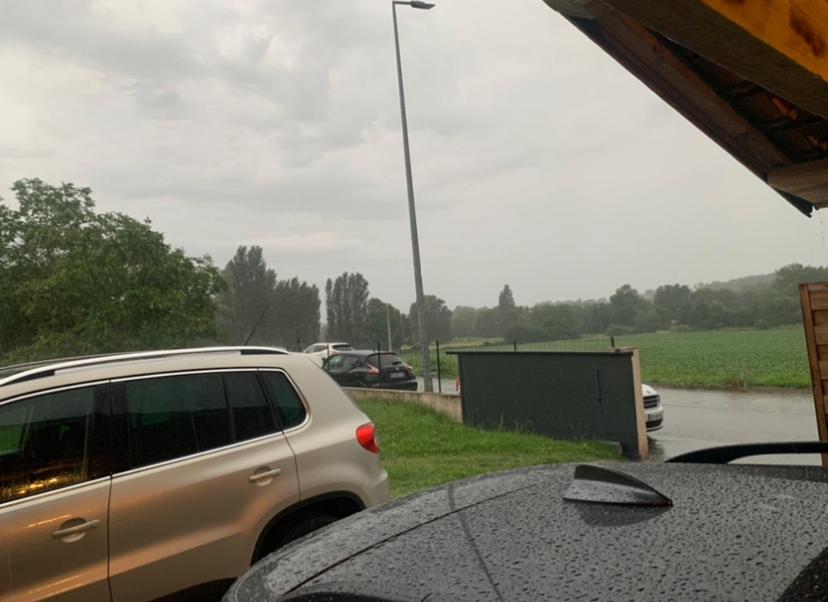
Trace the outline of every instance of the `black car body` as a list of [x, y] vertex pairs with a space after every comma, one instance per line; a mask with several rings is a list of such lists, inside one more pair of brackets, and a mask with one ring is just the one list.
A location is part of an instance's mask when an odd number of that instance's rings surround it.
[[413, 369], [409, 366], [393, 352], [380, 352], [369, 350], [349, 350], [330, 357], [323, 365], [323, 369], [342, 386], [409, 390], [416, 391], [418, 387], [417, 381]]
[[545, 466], [474, 478], [427, 491], [354, 516], [267, 557], [240, 578], [227, 594], [226, 601], [289, 600], [745, 600], [828, 600], [828, 522], [824, 518], [828, 496], [828, 473], [818, 467], [676, 464], [616, 464], [611, 467], [639, 479], [667, 496], [672, 503], [656, 506], [614, 504], [564, 500], [573, 483], [574, 465]]

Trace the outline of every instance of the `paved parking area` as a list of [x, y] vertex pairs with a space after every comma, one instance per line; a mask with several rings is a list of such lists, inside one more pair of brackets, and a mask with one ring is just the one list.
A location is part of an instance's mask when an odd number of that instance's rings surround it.
[[[658, 387], [665, 410], [665, 421], [663, 429], [651, 434], [651, 461], [657, 461], [700, 448], [737, 443], [776, 441], [818, 440], [813, 402], [810, 391], [789, 391], [785, 390], [740, 392], [683, 390]], [[819, 455], [785, 455], [781, 456], [759, 456], [739, 461], [752, 463], [819, 464]]]

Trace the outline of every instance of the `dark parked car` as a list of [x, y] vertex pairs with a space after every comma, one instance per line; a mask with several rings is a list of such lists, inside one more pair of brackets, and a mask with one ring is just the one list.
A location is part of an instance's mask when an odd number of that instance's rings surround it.
[[351, 350], [339, 353], [329, 358], [323, 365], [323, 369], [342, 386], [394, 389], [417, 390], [417, 382], [413, 369], [409, 366], [393, 352], [381, 352], [366, 350]]
[[820, 467], [729, 465], [669, 463], [665, 464], [562, 465], [534, 467], [457, 482], [354, 515], [263, 559], [236, 582], [224, 599], [228, 602], [263, 600], [395, 600], [601, 600], [828, 600], [828, 523], [824, 519], [828, 490], [828, 474]]

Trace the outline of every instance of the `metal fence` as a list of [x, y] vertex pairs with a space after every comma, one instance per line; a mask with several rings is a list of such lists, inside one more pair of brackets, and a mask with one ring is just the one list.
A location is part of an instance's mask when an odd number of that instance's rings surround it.
[[[602, 352], [617, 347], [622, 346], [615, 337], [601, 336], [567, 340], [539, 342], [527, 342], [494, 340], [486, 342], [474, 341], [467, 344], [455, 342], [447, 346], [438, 340], [430, 344], [431, 367], [434, 380], [434, 390], [440, 392], [454, 392], [458, 388], [455, 382], [458, 376], [458, 364], [457, 357], [454, 353], [460, 351], [489, 351], [493, 352], [516, 351], [545, 351]], [[418, 376], [423, 376], [423, 357], [418, 348], [406, 348], [399, 353], [401, 358], [412, 367]]]

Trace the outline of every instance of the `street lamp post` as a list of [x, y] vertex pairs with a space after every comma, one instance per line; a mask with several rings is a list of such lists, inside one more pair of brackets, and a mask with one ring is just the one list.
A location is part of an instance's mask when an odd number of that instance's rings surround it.
[[405, 163], [411, 237], [413, 256], [418, 322], [417, 329], [423, 360], [423, 370], [424, 390], [428, 392], [433, 391], [429, 346], [425, 336], [424, 320], [424, 298], [414, 197], [413, 183], [404, 95], [396, 11], [396, 5], [406, 5], [419, 9], [433, 9], [434, 4], [417, 0], [404, 1], [400, 0], [393, 0], [392, 7], [399, 92]]

